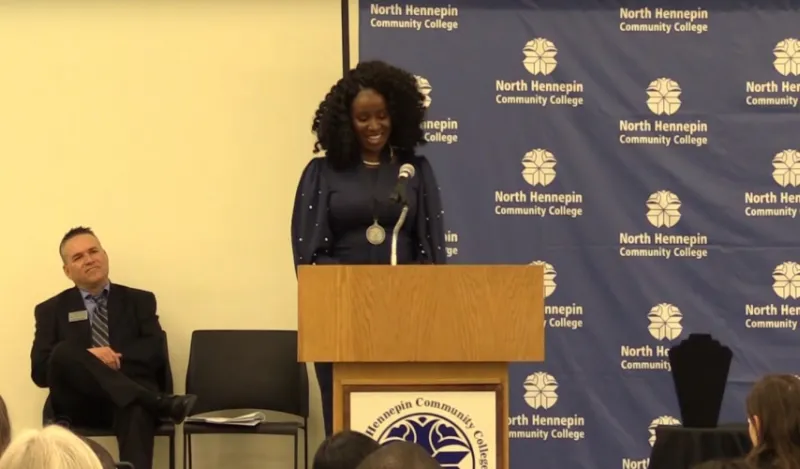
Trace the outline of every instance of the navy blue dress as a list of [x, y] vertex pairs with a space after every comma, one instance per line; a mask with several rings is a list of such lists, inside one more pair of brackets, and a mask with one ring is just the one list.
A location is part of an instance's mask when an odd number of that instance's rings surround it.
[[[401, 207], [388, 199], [397, 181], [400, 164], [386, 160], [377, 168], [359, 167], [347, 170], [334, 170], [323, 156], [311, 160], [303, 172], [296, 194], [291, 226], [292, 242], [295, 267], [305, 264], [390, 264], [392, 231], [400, 215]], [[444, 240], [443, 211], [437, 183], [430, 162], [423, 156], [417, 156], [411, 162], [415, 168], [415, 176], [408, 181], [407, 192], [408, 214], [397, 240], [397, 264], [446, 264], [446, 254]], [[315, 366], [320, 387], [326, 436], [332, 434], [332, 365], [318, 362]], [[386, 240], [378, 246], [370, 245], [365, 233], [376, 219], [386, 232]]]

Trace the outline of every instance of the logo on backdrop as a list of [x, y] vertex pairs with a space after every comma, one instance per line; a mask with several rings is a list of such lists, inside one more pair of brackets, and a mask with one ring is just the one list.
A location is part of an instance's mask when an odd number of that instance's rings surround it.
[[[800, 194], [782, 190], [780, 191], [770, 191], [762, 193], [745, 192], [745, 215], [749, 217], [780, 217], [797, 218], [800, 202]], [[800, 183], [800, 151], [793, 149], [787, 149], [777, 153], [772, 160], [773, 169], [772, 174], [774, 182], [784, 188], [796, 188]]]
[[550, 151], [543, 149], [535, 149], [526, 153], [522, 160], [523, 170], [521, 172], [524, 180], [533, 186], [547, 186], [555, 179], [556, 175], [555, 167], [557, 163], [555, 157]]
[[650, 83], [646, 91], [648, 96], [647, 105], [650, 111], [657, 115], [672, 115], [676, 113], [682, 104], [680, 99], [681, 89], [678, 83], [673, 80], [666, 78], [660, 78]]
[[[545, 305], [545, 318], [544, 323], [546, 327], [576, 330], [582, 328], [584, 324], [583, 317], [584, 313], [583, 306], [573, 302], [569, 304], [551, 304], [553, 300], [548, 300]], [[557, 272], [553, 265], [547, 262], [541, 260], [537, 260], [530, 263], [530, 265], [543, 265], [544, 275], [545, 298], [549, 298], [555, 291], [557, 287], [556, 276], [557, 278]]]
[[[427, 118], [423, 121], [422, 126], [424, 133], [424, 137], [428, 143], [434, 143], [453, 144], [458, 142], [458, 121], [449, 117], [443, 117], [431, 119]], [[423, 106], [428, 110], [426, 117], [437, 114], [437, 108], [430, 108], [433, 100], [432, 94], [433, 90], [430, 81], [426, 78], [415, 74], [418, 89], [424, 98]]]
[[[668, 357], [669, 346], [659, 344], [654, 346], [648, 345], [635, 346], [621, 345], [621, 369], [628, 371], [670, 371], [671, 368]], [[668, 303], [661, 303], [652, 307], [647, 316], [649, 322], [648, 329], [649, 333], [656, 341], [667, 342], [678, 339], [683, 329], [681, 323], [683, 316], [678, 307]]]
[[[681, 425], [681, 422], [677, 419], [671, 416], [664, 415], [653, 419], [648, 427], [648, 442], [651, 447], [654, 445], [656, 438], [656, 427], [664, 425]], [[622, 458], [622, 465], [623, 469], [630, 469], [647, 468], [649, 465], [649, 457], [640, 459], [626, 458]]]
[[773, 51], [775, 58], [773, 64], [777, 72], [784, 76], [796, 76], [800, 75], [800, 39], [788, 38], [777, 43]]
[[384, 5], [377, 3], [371, 3], [369, 7], [368, 23], [371, 28], [388, 29], [404, 29], [419, 31], [423, 29], [450, 32], [457, 30], [459, 26], [457, 19], [459, 15], [458, 8], [449, 6], [434, 7], [410, 5], [411, 4], [402, 5], [398, 3]]
[[394, 406], [383, 410], [380, 416], [364, 431], [367, 435], [375, 439], [382, 445], [397, 441], [406, 441], [418, 444], [427, 450], [445, 469], [480, 469], [491, 465], [490, 445], [493, 443], [484, 430], [479, 427], [467, 411], [448, 402], [419, 397], [413, 400], [400, 400]]
[[677, 195], [668, 191], [663, 190], [655, 193], [651, 194], [647, 201], [647, 219], [654, 227], [659, 228], [663, 227], [670, 228], [676, 225], [681, 217], [680, 209], [681, 207], [681, 202]]
[[523, 64], [526, 70], [533, 75], [550, 75], [555, 69], [557, 65], [556, 57], [558, 50], [552, 41], [544, 38], [538, 38], [528, 42], [523, 49], [523, 53], [524, 57]]
[[556, 57], [559, 52], [555, 44], [547, 38], [536, 38], [527, 42], [522, 49], [523, 58], [522, 62], [523, 68], [535, 78], [525, 78], [499, 79], [495, 80], [496, 104], [515, 104], [534, 105], [543, 107], [556, 106], [566, 106], [576, 108], [584, 105], [584, 84], [575, 80], [569, 81], [558, 81], [554, 79], [548, 79], [557, 68], [558, 62]]
[[777, 296], [783, 299], [796, 299], [800, 298], [800, 265], [796, 262], [784, 262], [776, 267], [773, 272], [773, 290]]
[[656, 438], [656, 428], [659, 426], [678, 426], [682, 424], [678, 419], [671, 416], [665, 416], [656, 417], [650, 424], [648, 428], [649, 436], [648, 441], [651, 447], [655, 444]]
[[[504, 191], [495, 191], [495, 215], [515, 215], [544, 217], [549, 216], [576, 218], [583, 215], [583, 195], [574, 191], [568, 192], [558, 192], [532, 189], [524, 190], [520, 189], [514, 192]], [[544, 188], [550, 185], [556, 178], [556, 158], [552, 152], [545, 149], [537, 148], [529, 151], [522, 156], [520, 173], [523, 181], [534, 188]]]
[[682, 314], [676, 306], [666, 303], [662, 303], [653, 307], [648, 314], [648, 319], [650, 323], [648, 330], [655, 340], [674, 340], [678, 338], [682, 331]]
[[550, 409], [555, 405], [558, 399], [557, 391], [558, 387], [557, 380], [550, 374], [543, 372], [537, 372], [527, 377], [523, 385], [525, 389], [524, 400], [532, 409]]
[[701, 34], [707, 33], [709, 29], [709, 11], [699, 8], [692, 10], [682, 10], [644, 7], [636, 9], [620, 8], [620, 21], [619, 28], [621, 32], [673, 34], [686, 33]]
[[[708, 250], [705, 246], [709, 244], [708, 236], [700, 233], [685, 235], [669, 234], [662, 231], [652, 232], [629, 233], [625, 232], [620, 233], [620, 248], [619, 252], [621, 257], [658, 257], [666, 259], [675, 258], [689, 258], [698, 260], [708, 258]], [[646, 207], [645, 218], [654, 228], [669, 229], [675, 227], [681, 219], [681, 210], [682, 202], [676, 194], [666, 190], [660, 190], [651, 194], [645, 203]]]
[[745, 327], [751, 329], [780, 329], [797, 330], [800, 313], [800, 306], [797, 301], [800, 297], [800, 263], [793, 261], [788, 261], [777, 264], [772, 273], [773, 280], [772, 289], [775, 295], [783, 301], [765, 304], [745, 304]]
[[[668, 119], [648, 119], [634, 120], [624, 119], [619, 121], [619, 143], [623, 145], [651, 145], [667, 147], [676, 146], [689, 146], [700, 147], [708, 145], [708, 123], [699, 119], [672, 118]], [[645, 103], [648, 109], [656, 116], [674, 116], [682, 106], [682, 89], [678, 82], [670, 78], [663, 77], [651, 81], [645, 90]]]
[[777, 78], [769, 81], [745, 81], [745, 103], [749, 106], [761, 108], [797, 108], [800, 101], [800, 39], [794, 38], [787, 38], [778, 42], [773, 49], [773, 67], [777, 74], [788, 78], [782, 80]]
[[520, 414], [509, 417], [509, 438], [523, 439], [552, 440], [569, 440], [577, 442], [585, 439], [585, 418], [576, 414], [570, 415], [551, 415], [558, 413], [552, 411], [559, 400], [558, 392], [559, 384], [554, 376], [545, 372], [536, 372], [526, 377], [523, 384], [524, 391], [523, 398], [526, 404], [535, 411], [540, 411], [544, 413]]

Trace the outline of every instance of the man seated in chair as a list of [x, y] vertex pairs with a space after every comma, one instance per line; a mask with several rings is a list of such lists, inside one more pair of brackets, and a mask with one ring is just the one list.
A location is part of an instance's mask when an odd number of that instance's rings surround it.
[[50, 399], [56, 420], [65, 421], [73, 428], [88, 427], [113, 430], [118, 440], [120, 459], [133, 463], [137, 469], [151, 469], [155, 432], [162, 418], [179, 424], [186, 418], [196, 400], [196, 396], [173, 396], [162, 394], [158, 384], [168, 359], [164, 352], [163, 333], [156, 310], [156, 299], [154, 293], [109, 282], [108, 255], [91, 229], [79, 226], [71, 230], [63, 237], [59, 247], [64, 273], [76, 285], [35, 306], [35, 333], [31, 353], [32, 379], [37, 386], [50, 389]]

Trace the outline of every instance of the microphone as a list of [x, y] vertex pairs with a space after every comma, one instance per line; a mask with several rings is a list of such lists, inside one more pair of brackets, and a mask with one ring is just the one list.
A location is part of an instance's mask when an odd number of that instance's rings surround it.
[[414, 177], [415, 173], [415, 169], [412, 164], [406, 163], [401, 166], [399, 171], [397, 183], [390, 197], [390, 200], [396, 203], [405, 204], [407, 200], [406, 193], [406, 188], [408, 180]]
[[390, 197], [392, 201], [403, 205], [401, 213], [392, 233], [391, 250], [391, 255], [390, 262], [392, 266], [397, 266], [397, 240], [401, 229], [406, 219], [409, 208], [407, 203], [406, 188], [408, 182], [415, 174], [415, 169], [413, 165], [406, 163], [401, 166], [399, 171], [397, 184]]

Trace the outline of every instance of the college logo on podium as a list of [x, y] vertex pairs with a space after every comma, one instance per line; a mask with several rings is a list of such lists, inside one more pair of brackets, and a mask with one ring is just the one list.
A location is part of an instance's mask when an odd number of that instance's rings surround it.
[[439, 413], [429, 412], [421, 412], [416, 414], [405, 416], [389, 424], [377, 438], [380, 444], [385, 444], [395, 441], [407, 441], [419, 444], [429, 452], [444, 467], [476, 469], [474, 448], [463, 428], [454, 421]]
[[[357, 391], [355, 385], [347, 394], [349, 402], [349, 428], [366, 434], [383, 445], [398, 441], [407, 441], [420, 445], [446, 469], [497, 469], [497, 392], [492, 385], [489, 390], [469, 390], [445, 391], [446, 386], [416, 386], [420, 391], [407, 391], [405, 386], [396, 391], [382, 387], [380, 391], [367, 390]], [[469, 386], [468, 389], [474, 389], [478, 386]]]

